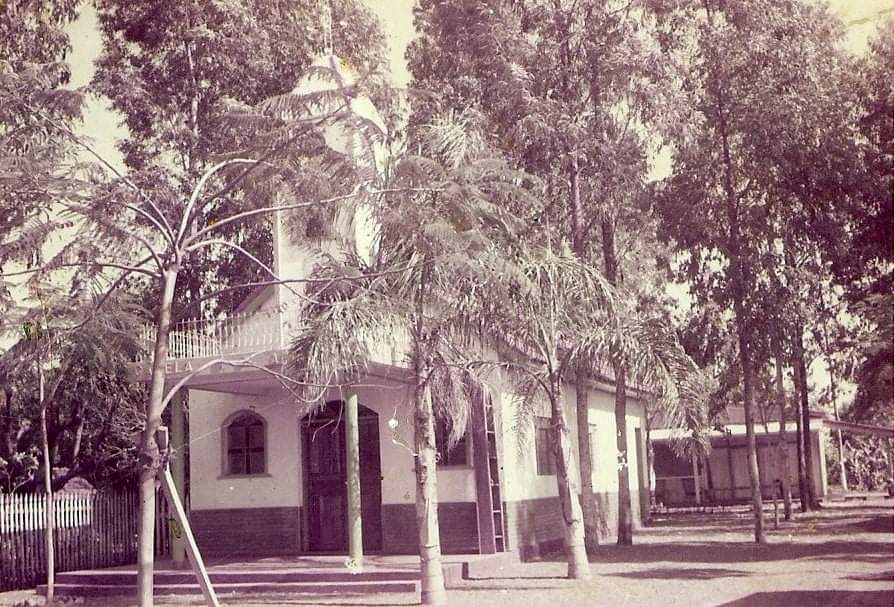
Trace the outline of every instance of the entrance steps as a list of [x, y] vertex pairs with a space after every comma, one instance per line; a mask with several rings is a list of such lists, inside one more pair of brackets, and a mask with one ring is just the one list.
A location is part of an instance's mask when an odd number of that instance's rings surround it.
[[[276, 593], [339, 593], [360, 594], [384, 592], [417, 592], [419, 588], [419, 575], [409, 571], [378, 571], [354, 574], [323, 571], [307, 572], [255, 571], [219, 571], [209, 573], [213, 586], [218, 594], [247, 593], [255, 594]], [[58, 573], [55, 591], [57, 595], [92, 596], [132, 595], [136, 593], [136, 571], [99, 570], [95, 571]], [[154, 580], [155, 594], [160, 595], [201, 595], [201, 589], [191, 571], [155, 571]], [[45, 594], [45, 584], [38, 587], [39, 594]]]
[[[363, 571], [353, 572], [343, 565], [344, 557], [293, 557], [287, 558], [249, 560], [209, 566], [209, 576], [217, 595], [224, 596], [234, 594], [324, 594], [420, 593], [418, 557], [373, 557], [373, 563], [364, 565]], [[108, 569], [56, 573], [55, 592], [57, 596], [132, 596], [136, 594], [137, 573], [133, 566]], [[509, 554], [446, 556], [443, 565], [446, 583], [449, 588], [465, 578], [476, 577], [505, 563]], [[154, 574], [155, 595], [201, 595], [201, 589], [191, 569], [176, 569], [167, 564], [158, 564]], [[45, 594], [46, 586], [42, 585], [37, 588], [38, 593]]]

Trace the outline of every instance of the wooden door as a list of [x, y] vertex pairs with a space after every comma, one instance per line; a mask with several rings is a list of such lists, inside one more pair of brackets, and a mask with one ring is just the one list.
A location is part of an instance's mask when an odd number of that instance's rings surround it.
[[310, 550], [315, 551], [338, 552], [347, 550], [346, 504], [344, 428], [332, 419], [325, 422], [308, 423], [304, 428], [305, 462], [307, 473], [306, 493], [308, 509], [308, 537]]
[[[345, 427], [340, 402], [330, 403], [312, 419], [303, 422], [303, 432], [306, 478], [305, 492], [308, 511], [308, 546], [310, 551], [331, 552], [346, 552], [348, 547]], [[382, 482], [379, 438], [378, 417], [374, 411], [361, 405], [359, 419], [359, 446], [362, 526], [364, 551], [372, 552], [381, 550], [382, 543], [381, 522]]]

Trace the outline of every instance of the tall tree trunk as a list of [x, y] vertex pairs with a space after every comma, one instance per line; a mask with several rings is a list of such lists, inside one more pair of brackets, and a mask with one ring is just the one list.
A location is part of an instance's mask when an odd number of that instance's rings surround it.
[[581, 501], [585, 535], [585, 545], [588, 553], [592, 553], [599, 544], [599, 526], [598, 509], [592, 479], [593, 472], [592, 459], [592, 447], [589, 430], [589, 419], [588, 390], [582, 374], [578, 373], [576, 380], [576, 412], [581, 481]]
[[633, 545], [633, 525], [631, 499], [630, 493], [626, 415], [627, 411], [626, 402], [626, 372], [623, 366], [616, 364], [614, 368], [616, 389], [614, 414], [616, 427], [616, 443], [618, 455], [617, 467], [618, 481], [618, 522], [617, 545]]
[[727, 246], [729, 259], [729, 279], [732, 295], [737, 335], [739, 344], [739, 356], [742, 373], [743, 399], [748, 457], [748, 464], [755, 528], [754, 536], [757, 543], [765, 543], [764, 523], [762, 509], [762, 500], [754, 424], [754, 381], [749, 339], [750, 328], [745, 302], [747, 291], [741, 249], [741, 236], [739, 216], [739, 197], [735, 187], [736, 179], [734, 174], [735, 168], [731, 153], [725, 109], [724, 91], [721, 87], [717, 93], [719, 126], [724, 168], [723, 185], [726, 202], [726, 209], [728, 224]]
[[746, 432], [747, 460], [751, 492], [751, 497], [755, 528], [754, 533], [755, 543], [766, 543], [764, 527], [762, 496], [754, 424], [754, 376], [749, 337], [750, 333], [749, 320], [745, 305], [746, 285], [739, 245], [740, 235], [737, 210], [737, 200], [731, 175], [732, 167], [730, 159], [728, 143], [725, 133], [725, 119], [721, 116], [723, 149], [727, 171], [726, 181], [727, 209], [729, 224], [729, 277], [732, 294], [736, 331], [739, 348], [739, 360], [742, 374], [743, 402]]
[[[626, 421], [627, 409], [626, 380], [626, 366], [617, 353], [612, 354], [615, 379], [615, 413], [618, 478], [618, 521], [617, 544], [622, 545], [633, 545], [633, 527], [629, 475]], [[617, 287], [621, 282], [616, 254], [614, 225], [609, 217], [604, 217], [601, 222], [602, 250], [606, 280]]]
[[800, 381], [799, 372], [796, 367], [794, 371], [795, 387], [793, 397], [792, 395], [794, 416], [796, 423], [796, 434], [797, 460], [799, 492], [799, 499], [802, 512], [809, 512], [809, 505], [807, 491], [807, 484], [805, 472], [806, 467], [805, 463], [803, 445], [803, 435], [802, 422], [799, 405], [799, 391]]
[[583, 516], [574, 475], [574, 463], [569, 430], [564, 407], [562, 406], [561, 383], [560, 378], [554, 373], [550, 380], [551, 392], [549, 396], [551, 408], [551, 418], [553, 430], [553, 446], [556, 468], [557, 489], [564, 523], [564, 540], [568, 565], [567, 578], [585, 580], [591, 578], [585, 543]]
[[[414, 428], [415, 449], [417, 454], [416, 469], [416, 514], [419, 546], [421, 585], [421, 600], [423, 605], [443, 605], [447, 603], [447, 598], [441, 558], [438, 513], [437, 484], [437, 465], [434, 424], [434, 417], [430, 395], [426, 387], [420, 384], [421, 375], [417, 375], [417, 385], [415, 391]], [[419, 372], [426, 371], [420, 367]]]
[[[815, 494], [813, 486], [812, 462], [810, 440], [809, 405], [807, 372], [804, 360], [803, 337], [803, 326], [799, 323], [795, 323], [790, 337], [791, 343], [791, 364], [793, 371], [795, 383], [794, 405], [795, 417], [798, 422], [798, 457], [800, 497], [802, 512], [807, 512], [815, 509]], [[785, 266], [787, 270], [794, 271], [797, 267], [795, 256], [787, 235], [784, 239], [783, 256]], [[797, 285], [790, 285], [791, 289]]]
[[813, 469], [813, 463], [810, 424], [809, 395], [807, 380], [807, 372], [803, 344], [803, 329], [799, 324], [795, 329], [795, 334], [793, 338], [793, 355], [798, 369], [800, 380], [799, 392], [800, 400], [800, 410], [802, 429], [804, 469], [808, 510], [814, 510], [818, 508]]
[[741, 291], [738, 287], [733, 287], [736, 292], [734, 304], [739, 345], [739, 355], [742, 372], [743, 394], [743, 401], [745, 417], [748, 467], [752, 498], [752, 503], [755, 525], [754, 536], [757, 543], [766, 543], [762, 507], [762, 500], [759, 467], [758, 469], [756, 438], [754, 427], [754, 382], [751, 356], [744, 316], [744, 304], [742, 300]]
[[179, 268], [176, 264], [165, 269], [163, 280], [162, 298], [157, 315], [157, 332], [154, 348], [149, 399], [147, 404], [145, 425], [140, 438], [139, 450], [140, 470], [139, 490], [140, 498], [140, 513], [138, 532], [138, 599], [140, 607], [153, 607], [154, 541], [156, 510], [156, 494], [155, 489], [157, 473], [160, 466], [159, 450], [156, 440], [156, 432], [161, 425], [165, 383], [165, 364], [168, 352], [168, 335], [171, 324], [171, 309]]
[[[66, 359], [57, 371], [55, 378], [48, 391], [46, 385], [46, 379], [43, 364], [44, 355], [40, 354], [38, 358], [38, 369], [40, 416], [40, 428], [42, 447], [43, 488], [46, 495], [45, 524], [45, 541], [47, 568], [47, 591], [45, 597], [47, 605], [54, 605], [55, 579], [55, 558], [54, 535], [55, 520], [54, 507], [53, 480], [52, 476], [53, 462], [51, 455], [52, 446], [48, 426], [48, 409], [63, 381], [68, 369], [72, 362], [71, 358]], [[53, 358], [48, 348], [48, 358]], [[49, 326], [45, 317], [44, 327]]]
[[783, 379], [783, 365], [779, 346], [777, 342], [775, 357], [775, 376], [779, 422], [779, 429], [777, 443], [777, 451], [778, 473], [781, 481], [784, 506], [784, 519], [788, 521], [792, 520], [792, 506], [791, 483], [789, 476], [788, 453], [786, 435], [786, 421], [785, 408], [786, 400]]
[[46, 503], [45, 514], [45, 537], [47, 577], [47, 588], [45, 598], [45, 604], [49, 606], [54, 605], [55, 578], [54, 524], [55, 520], [54, 511], [52, 479], [52, 463], [50, 455], [49, 435], [47, 425], [47, 402], [45, 386], [45, 375], [41, 358], [38, 363], [40, 414], [40, 421], [42, 442], [43, 476]]
[[430, 392], [424, 381], [429, 371], [424, 320], [426, 290], [428, 278], [427, 269], [423, 269], [415, 298], [415, 316], [412, 349], [412, 356], [415, 378], [414, 401], [414, 445], [416, 456], [416, 516], [420, 562], [421, 592], [422, 605], [444, 605], [448, 602], [441, 558], [438, 512], [437, 479], [437, 455], [433, 406]]
[[[589, 431], [589, 410], [587, 388], [584, 384], [584, 375], [578, 371], [575, 382], [577, 431], [581, 477], [581, 501], [585, 532], [585, 543], [587, 552], [593, 552], [599, 543], [599, 511], [592, 481], [592, 452], [593, 448]], [[587, 249], [584, 231], [582, 205], [580, 189], [580, 176], [579, 163], [576, 156], [572, 156], [571, 183], [572, 197], [571, 201], [572, 231], [572, 248], [581, 262], [587, 262]]]

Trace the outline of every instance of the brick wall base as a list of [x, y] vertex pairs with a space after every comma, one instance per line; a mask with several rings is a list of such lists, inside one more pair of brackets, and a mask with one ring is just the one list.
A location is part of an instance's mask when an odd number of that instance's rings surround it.
[[[505, 506], [510, 550], [516, 550], [522, 560], [535, 559], [543, 555], [561, 551], [564, 547], [564, 526], [558, 496], [506, 502]], [[599, 514], [600, 542], [615, 542], [617, 531], [617, 514], [618, 496], [616, 492], [596, 493]], [[639, 498], [637, 491], [631, 491], [631, 501], [636, 503]], [[635, 519], [635, 525], [639, 525], [639, 521]]]
[[[301, 507], [191, 510], [190, 521], [197, 541], [204, 554], [220, 557], [224, 555], [288, 555], [301, 553]], [[522, 560], [531, 560], [563, 549], [563, 525], [558, 497], [547, 497], [505, 502], [506, 523], [510, 550], [516, 551]], [[475, 502], [449, 502], [439, 504], [439, 522], [442, 552], [447, 554], [478, 553], [477, 511]], [[418, 552], [415, 504], [382, 504], [382, 553], [387, 554], [414, 554]], [[597, 493], [601, 542], [614, 542], [617, 530], [617, 493]], [[637, 492], [632, 492], [632, 501], [638, 500]]]
[[209, 510], [191, 510], [190, 521], [198, 545], [204, 554], [217, 556], [230, 555], [284, 555], [300, 553], [301, 541], [301, 507], [279, 507], [274, 508], [221, 509]]
[[[301, 507], [272, 508], [191, 510], [190, 522], [202, 553], [213, 556], [288, 555], [301, 553]], [[517, 552], [522, 560], [530, 560], [563, 549], [563, 525], [558, 497], [549, 497], [506, 502], [505, 507], [509, 549]], [[446, 554], [478, 553], [478, 539], [476, 503], [471, 502], [439, 503], [439, 522], [442, 552]], [[415, 504], [382, 504], [382, 551], [386, 554], [414, 554], [418, 552]], [[600, 516], [600, 542], [614, 542], [617, 530], [617, 493], [597, 493]], [[638, 500], [637, 492], [632, 492], [632, 501]]]
[[[448, 502], [438, 504], [440, 538], [442, 554], [465, 554], [478, 552], [477, 510], [475, 502]], [[418, 542], [415, 504], [382, 504], [382, 528], [383, 552], [387, 554], [418, 554]]]
[[[198, 544], [203, 553], [214, 556], [267, 555], [288, 555], [301, 553], [301, 508], [268, 508], [191, 510], [190, 521]], [[475, 502], [439, 503], [439, 523], [442, 551], [446, 554], [478, 553], [477, 511]], [[418, 545], [415, 504], [382, 504], [382, 553], [387, 554], [417, 554]]]

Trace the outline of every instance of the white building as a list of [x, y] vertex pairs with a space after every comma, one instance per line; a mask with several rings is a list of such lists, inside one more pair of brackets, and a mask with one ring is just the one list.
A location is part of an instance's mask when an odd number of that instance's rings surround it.
[[[654, 502], [669, 506], [726, 505], [751, 502], [751, 488], [748, 467], [748, 456], [743, 407], [729, 407], [721, 421], [722, 428], [710, 432], [711, 449], [709, 454], [694, 458], [678, 457], [671, 446], [671, 431], [664, 429], [651, 430], [650, 435], [653, 452], [653, 470], [655, 477]], [[755, 427], [759, 475], [763, 498], [769, 500], [778, 495], [782, 474], [787, 473], [793, 497], [799, 497], [796, 427], [795, 421], [787, 421], [785, 430], [786, 458], [786, 469], [781, 468], [777, 444], [780, 438], [780, 426], [778, 421], [769, 421], [765, 424], [756, 422]], [[824, 448], [824, 413], [811, 411], [811, 426], [810, 433], [812, 478], [816, 497], [822, 501], [828, 493]]]
[[[348, 542], [344, 426], [341, 420], [343, 394], [331, 389], [311, 406], [297, 401], [269, 371], [280, 371], [297, 322], [295, 296], [281, 285], [260, 290], [242, 304], [233, 318], [181, 323], [170, 336], [170, 358], [166, 368], [168, 385], [194, 372], [188, 382], [189, 490], [190, 521], [202, 551], [219, 555], [346, 553]], [[437, 481], [442, 550], [447, 553], [518, 551], [524, 557], [562, 546], [563, 530], [554, 467], [548, 448], [548, 433], [534, 429], [529, 446], [523, 451], [511, 430], [516, 402], [511, 385], [496, 374], [492, 380], [492, 408], [477, 403], [474, 415], [485, 423], [472, 424], [463, 442], [449, 452], [441, 448]], [[381, 345], [367, 376], [356, 389], [360, 404], [360, 449], [364, 550], [388, 554], [417, 553], [414, 460], [409, 446], [413, 441], [412, 404], [400, 342]], [[594, 381], [591, 386], [589, 419], [593, 448], [593, 486], [597, 488], [605, 536], [612, 534], [617, 518], [617, 458], [612, 385]], [[634, 520], [647, 505], [643, 406], [632, 397], [628, 401], [628, 459]], [[290, 240], [280, 221], [274, 221], [274, 271], [283, 278], [305, 277], [314, 262], [310, 250]], [[576, 458], [577, 451], [574, 389], [567, 385], [565, 399]], [[375, 120], [375, 108], [361, 97], [353, 110]], [[237, 366], [220, 362], [201, 368], [216, 359], [242, 360], [251, 355], [250, 365]], [[329, 132], [327, 141], [347, 148], [343, 133]], [[337, 58], [323, 58], [323, 64], [347, 71]], [[305, 91], [322, 85], [304, 81]]]

